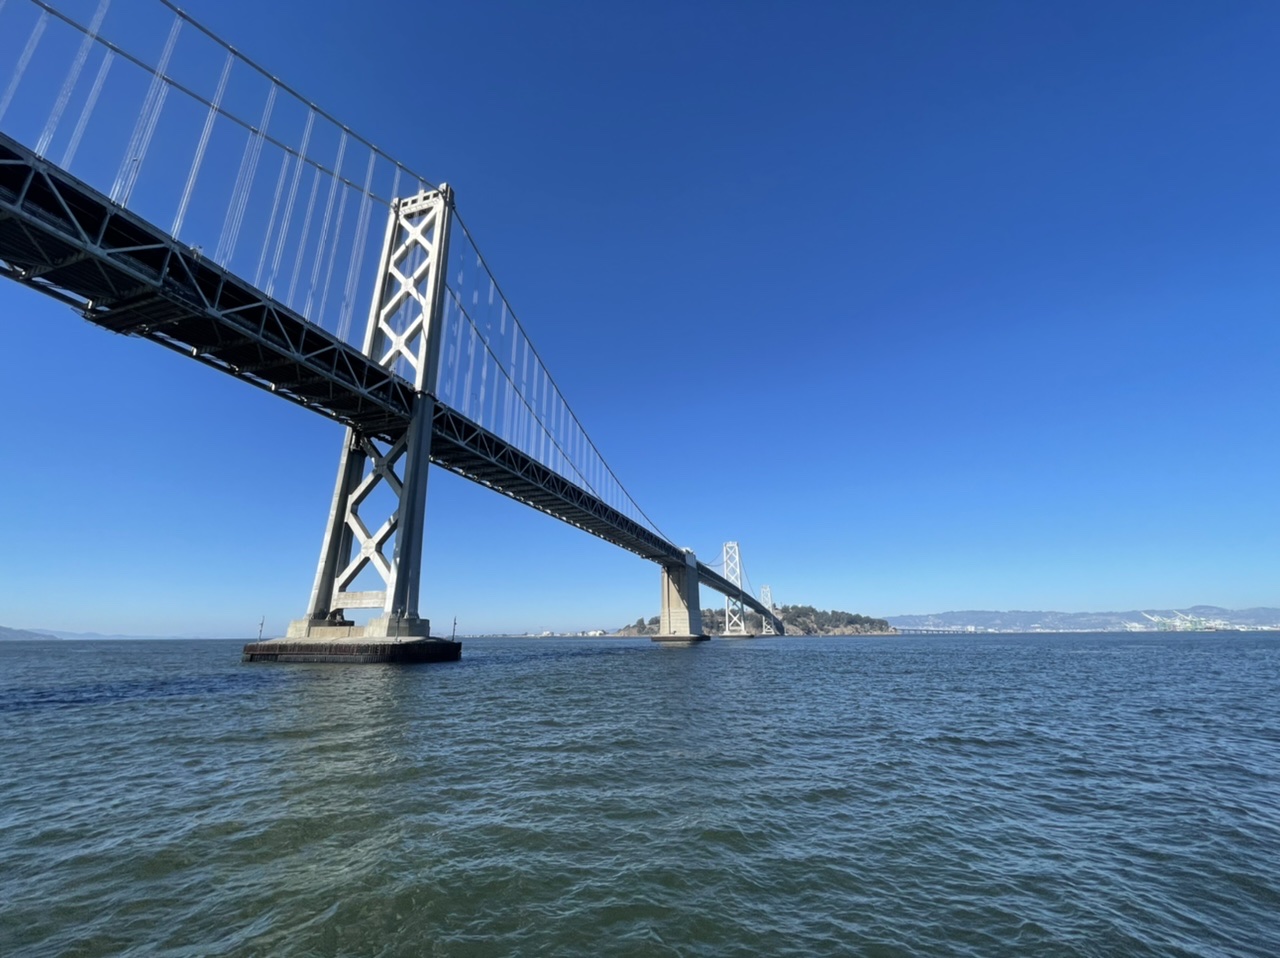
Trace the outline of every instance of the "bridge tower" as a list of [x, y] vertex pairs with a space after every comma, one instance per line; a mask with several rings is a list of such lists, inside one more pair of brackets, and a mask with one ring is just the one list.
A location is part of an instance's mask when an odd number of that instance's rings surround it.
[[[745, 609], [740, 597], [726, 596], [726, 614], [724, 636], [751, 637], [745, 626]], [[735, 541], [723, 543], [723, 566], [725, 578], [732, 584], [741, 588], [742, 584], [742, 575], [739, 544]]]
[[762, 630], [763, 635], [770, 636], [780, 634], [775, 627], [775, 621], [773, 617], [774, 611], [774, 607], [771, 588], [768, 584], [761, 587], [761, 593], [760, 598], [761, 602], [770, 614], [762, 616], [763, 623]]
[[[444, 186], [392, 202], [376, 285], [364, 340], [364, 353], [383, 367], [413, 381], [415, 394], [410, 424], [403, 433], [391, 437], [368, 435], [348, 426], [340, 455], [336, 485], [306, 617], [290, 623], [287, 640], [400, 642], [429, 639], [429, 620], [419, 614], [419, 588], [427, 482], [433, 433], [450, 227], [454, 206], [452, 189]], [[352, 586], [366, 569], [373, 569], [383, 588], [357, 589]], [[344, 613], [357, 608], [376, 612], [364, 626], [356, 626]], [[371, 495], [377, 489], [384, 509], [371, 516], [361, 513], [375, 509]]]

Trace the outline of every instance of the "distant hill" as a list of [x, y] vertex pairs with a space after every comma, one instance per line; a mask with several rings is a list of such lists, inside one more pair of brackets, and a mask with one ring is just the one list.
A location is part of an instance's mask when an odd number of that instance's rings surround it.
[[807, 605], [781, 606], [777, 611], [786, 628], [787, 635], [847, 635], [889, 632], [888, 620], [835, 610], [828, 611], [819, 610]]
[[1159, 620], [1169, 624], [1195, 622], [1219, 628], [1280, 628], [1280, 608], [1259, 608], [1232, 610], [1214, 606], [1200, 605], [1182, 609], [1154, 609], [1113, 612], [1092, 612], [1070, 613], [1050, 611], [952, 611], [921, 615], [888, 616], [889, 623], [897, 629], [974, 629], [978, 631], [1016, 632], [1101, 631], [1153, 631], [1161, 628]]
[[62, 630], [47, 630], [51, 636], [62, 639], [73, 640], [99, 641], [104, 640], [126, 640], [131, 641], [161, 639], [171, 638], [169, 636], [147, 635], [105, 634], [94, 632], [74, 632]]
[[4, 627], [0, 627], [0, 642], [7, 641], [57, 641], [58, 637], [50, 634]]
[[94, 632], [75, 632], [51, 629], [37, 631], [0, 628], [0, 641], [10, 640], [17, 641], [50, 640], [113, 641], [118, 640], [133, 641], [183, 639], [202, 639], [210, 636], [194, 635], [172, 636], [158, 635], [106, 634]]

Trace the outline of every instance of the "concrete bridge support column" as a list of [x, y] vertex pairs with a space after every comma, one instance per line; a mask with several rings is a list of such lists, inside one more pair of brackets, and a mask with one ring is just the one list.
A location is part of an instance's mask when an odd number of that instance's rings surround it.
[[662, 565], [661, 570], [662, 597], [659, 634], [652, 637], [654, 642], [671, 642], [684, 643], [708, 640], [708, 636], [703, 633], [699, 589], [700, 585], [697, 560], [693, 552], [686, 550], [683, 564]]

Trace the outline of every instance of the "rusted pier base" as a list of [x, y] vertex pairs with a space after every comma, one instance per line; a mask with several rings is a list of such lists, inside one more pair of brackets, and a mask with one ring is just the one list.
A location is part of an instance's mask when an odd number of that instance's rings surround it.
[[403, 664], [459, 661], [463, 643], [440, 638], [420, 638], [399, 641], [392, 639], [375, 640], [367, 639], [325, 640], [285, 638], [245, 644], [242, 656], [244, 662], [317, 663], [396, 663]]

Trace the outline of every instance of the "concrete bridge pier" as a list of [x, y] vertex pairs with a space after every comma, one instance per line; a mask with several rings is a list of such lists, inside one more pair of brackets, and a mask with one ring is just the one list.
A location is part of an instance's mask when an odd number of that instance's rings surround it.
[[685, 550], [683, 564], [664, 564], [661, 568], [661, 585], [662, 595], [659, 633], [650, 639], [656, 642], [685, 643], [705, 641], [709, 638], [703, 631], [700, 604], [698, 565], [696, 557], [691, 550]]

